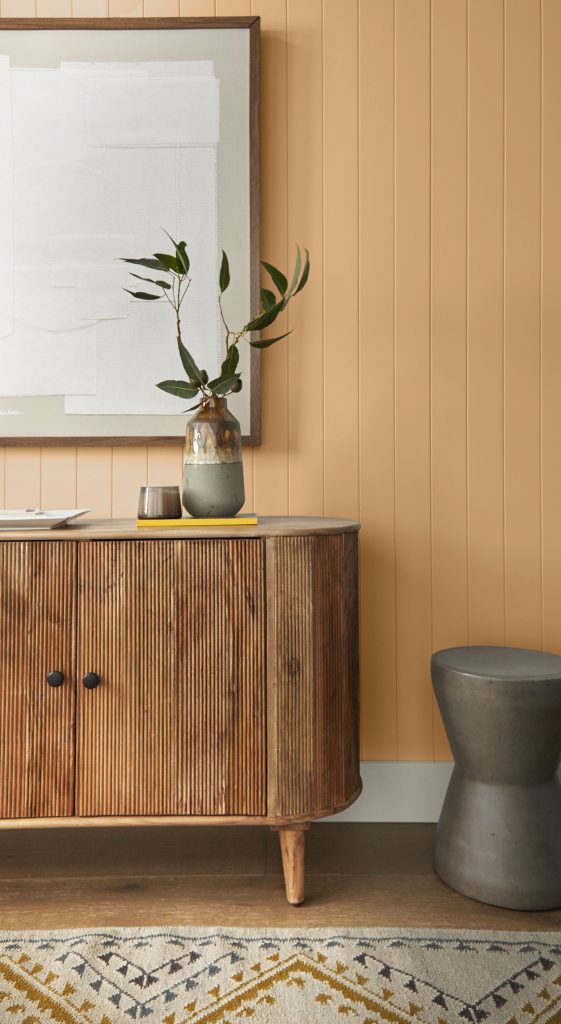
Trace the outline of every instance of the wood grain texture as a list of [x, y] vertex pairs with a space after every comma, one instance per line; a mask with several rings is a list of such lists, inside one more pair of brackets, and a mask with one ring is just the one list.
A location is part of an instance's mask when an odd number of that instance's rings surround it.
[[[141, 545], [100, 541], [79, 546], [78, 657], [76, 796], [76, 813], [80, 815], [120, 814], [167, 814], [175, 811], [177, 752], [175, 727], [177, 699], [176, 644], [176, 614], [173, 541]], [[86, 690], [80, 681], [86, 673], [98, 673], [101, 682], [96, 689]]]
[[285, 902], [278, 837], [264, 829], [216, 830], [192, 830], [187, 837], [184, 829], [146, 830], [142, 842], [131, 849], [130, 835], [123, 829], [92, 833], [68, 832], [62, 845], [60, 832], [35, 833], [33, 843], [22, 833], [3, 834], [0, 867], [0, 899], [3, 929], [46, 929], [85, 927], [140, 927], [184, 924], [190, 920], [208, 926], [268, 927], [330, 927], [462, 928], [560, 932], [561, 912], [512, 912], [473, 901], [446, 887], [432, 871], [434, 826], [344, 822], [313, 827], [306, 835], [308, 901], [297, 911]]
[[358, 771], [357, 538], [351, 534], [327, 537], [272, 538], [267, 540], [267, 610], [268, 738], [268, 808], [271, 815], [301, 815], [345, 802], [360, 786]]
[[[1, 586], [0, 621], [0, 817], [11, 818], [73, 814], [74, 806], [74, 732], [76, 545], [64, 542], [39, 545], [28, 542], [8, 542], [0, 546], [0, 570]], [[47, 676], [54, 670], [64, 673], [64, 684], [55, 688], [48, 685]]]
[[179, 736], [177, 774], [177, 814], [266, 814], [265, 722], [264, 549], [261, 540], [180, 542], [176, 544], [177, 630], [177, 725]]
[[259, 517], [257, 525], [238, 526], [160, 527], [137, 527], [135, 519], [78, 520], [74, 523], [59, 529], [0, 532], [0, 545], [4, 540], [16, 539], [40, 541], [49, 541], [55, 539], [85, 541], [96, 539], [106, 540], [115, 539], [144, 541], [149, 540], [184, 539], [182, 540], [227, 538], [246, 539], [273, 536], [298, 536], [346, 533], [356, 533], [361, 525], [349, 519], [321, 517]]
[[80, 815], [264, 814], [264, 692], [262, 584], [263, 567], [261, 541], [178, 542], [162, 540], [140, 544], [100, 540], [82, 544], [79, 551], [78, 676], [95, 671], [102, 681], [93, 691], [78, 686], [76, 813]]
[[291, 905], [299, 905], [304, 902], [305, 890], [304, 878], [305, 868], [305, 831], [301, 829], [279, 829], [280, 846], [287, 899]]

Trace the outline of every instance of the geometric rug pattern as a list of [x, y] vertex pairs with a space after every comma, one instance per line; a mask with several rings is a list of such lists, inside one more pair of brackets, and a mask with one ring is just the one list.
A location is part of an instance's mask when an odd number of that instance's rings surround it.
[[561, 1024], [561, 933], [497, 932], [397, 929], [244, 929], [188, 927], [0, 933], [0, 1024], [128, 1024], [133, 1020], [156, 1024], [420, 1024], [460, 1024], [483, 1021], [493, 1024]]

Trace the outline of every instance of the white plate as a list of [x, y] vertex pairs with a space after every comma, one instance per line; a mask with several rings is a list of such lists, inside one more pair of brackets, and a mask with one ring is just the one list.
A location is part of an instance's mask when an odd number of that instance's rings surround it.
[[42, 510], [22, 509], [0, 509], [0, 530], [34, 530], [51, 529], [62, 526], [92, 510], [90, 509]]

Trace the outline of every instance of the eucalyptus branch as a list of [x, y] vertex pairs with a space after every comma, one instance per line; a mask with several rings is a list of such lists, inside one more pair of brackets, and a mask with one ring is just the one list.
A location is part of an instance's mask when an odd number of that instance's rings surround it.
[[309, 255], [306, 249], [303, 268], [301, 251], [298, 247], [293, 275], [290, 284], [284, 274], [270, 263], [261, 262], [270, 278], [276, 291], [260, 288], [260, 312], [238, 330], [231, 329], [226, 320], [221, 298], [230, 285], [230, 271], [227, 255], [223, 252], [219, 275], [219, 292], [218, 301], [220, 316], [226, 332], [225, 343], [226, 353], [218, 376], [210, 382], [207, 371], [198, 367], [182, 339], [180, 310], [191, 284], [189, 273], [190, 264], [185, 241], [176, 242], [168, 235], [174, 247], [174, 254], [158, 253], [143, 259], [123, 258], [123, 261], [158, 273], [158, 278], [146, 277], [131, 271], [132, 276], [160, 288], [161, 294], [125, 289], [133, 298], [147, 301], [165, 298], [174, 310], [176, 321], [176, 336], [179, 355], [187, 380], [170, 380], [161, 382], [156, 386], [166, 392], [185, 399], [199, 398], [199, 406], [211, 398], [221, 398], [240, 391], [242, 386], [241, 374], [237, 370], [239, 359], [239, 341], [246, 340], [254, 348], [266, 348], [287, 337], [291, 330], [273, 338], [251, 340], [250, 335], [273, 324], [292, 299], [307, 283], [310, 268]]

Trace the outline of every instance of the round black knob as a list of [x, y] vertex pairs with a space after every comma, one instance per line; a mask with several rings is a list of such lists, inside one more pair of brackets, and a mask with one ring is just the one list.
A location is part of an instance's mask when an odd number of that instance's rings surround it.
[[53, 687], [57, 687], [61, 686], [64, 682], [64, 674], [59, 671], [51, 671], [47, 677], [47, 681], [49, 685]]
[[93, 672], [89, 672], [84, 675], [82, 679], [83, 684], [86, 689], [93, 689], [97, 687], [100, 682], [100, 678], [98, 674]]

